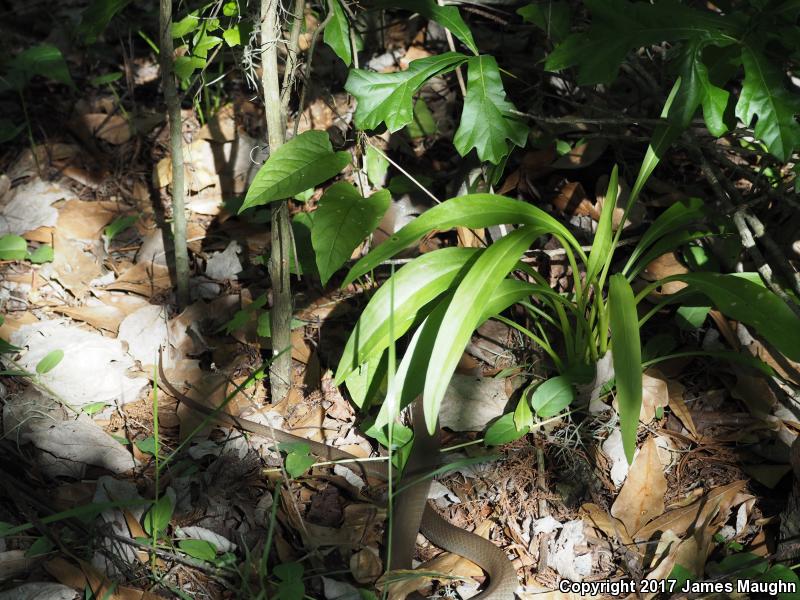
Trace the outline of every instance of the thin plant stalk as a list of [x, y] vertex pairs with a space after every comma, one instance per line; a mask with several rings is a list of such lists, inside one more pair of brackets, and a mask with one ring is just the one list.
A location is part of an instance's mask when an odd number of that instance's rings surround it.
[[161, 49], [159, 53], [165, 102], [167, 107], [170, 135], [170, 147], [172, 170], [172, 189], [173, 235], [177, 292], [177, 303], [182, 309], [189, 304], [189, 262], [187, 245], [186, 220], [184, 202], [184, 172], [182, 138], [182, 124], [180, 107], [174, 75], [174, 50], [171, 32], [172, 26], [172, 0], [160, 0], [159, 24]]
[[[274, 359], [270, 366], [270, 383], [271, 399], [273, 403], [280, 402], [287, 394], [290, 386], [291, 354], [281, 352], [291, 346], [291, 332], [292, 300], [290, 278], [290, 252], [292, 241], [288, 205], [288, 201], [274, 202], [271, 209], [271, 247], [269, 270], [272, 292], [272, 308], [270, 314], [272, 337], [272, 351]], [[277, 46], [281, 33], [279, 8], [279, 0], [261, 0], [261, 31], [262, 85], [264, 96], [266, 122], [268, 131], [268, 141], [271, 155], [285, 143], [285, 120], [282, 108], [278, 71], [278, 59]]]

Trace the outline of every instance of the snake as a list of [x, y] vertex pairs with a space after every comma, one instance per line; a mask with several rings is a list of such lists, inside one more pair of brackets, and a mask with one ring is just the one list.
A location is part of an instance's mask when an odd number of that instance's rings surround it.
[[[418, 397], [412, 404], [411, 410], [414, 440], [394, 504], [394, 524], [391, 544], [389, 570], [411, 569], [418, 531], [422, 533], [431, 543], [447, 551], [461, 556], [475, 563], [487, 573], [489, 582], [485, 589], [475, 596], [474, 600], [513, 600], [518, 583], [516, 571], [504, 552], [489, 540], [455, 526], [438, 514], [428, 501], [430, 475], [437, 466], [440, 445], [439, 434], [430, 435], [424, 423], [422, 403]], [[389, 477], [387, 462], [381, 461], [361, 461], [354, 455], [335, 447], [210, 408], [177, 390], [164, 374], [161, 356], [158, 357], [159, 384], [178, 401], [194, 411], [223, 425], [233, 427], [273, 442], [307, 444], [311, 453], [326, 461], [340, 461], [357, 475], [364, 475], [386, 482]], [[422, 598], [417, 593], [410, 598]], [[403, 485], [409, 479], [412, 483]]]

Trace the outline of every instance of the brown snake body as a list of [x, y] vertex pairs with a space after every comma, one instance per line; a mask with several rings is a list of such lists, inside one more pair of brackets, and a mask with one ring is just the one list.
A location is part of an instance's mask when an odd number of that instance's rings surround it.
[[[518, 581], [515, 570], [503, 551], [488, 540], [452, 525], [438, 514], [427, 501], [430, 478], [422, 478], [403, 490], [396, 498], [394, 516], [395, 527], [391, 547], [390, 569], [410, 569], [417, 532], [422, 532], [424, 536], [437, 546], [466, 558], [480, 566], [489, 576], [489, 585], [479, 594], [472, 597], [476, 600], [513, 600]], [[271, 441], [307, 444], [313, 454], [328, 461], [349, 461], [343, 464], [359, 475], [367, 475], [384, 481], [388, 479], [388, 468], [386, 462], [359, 462], [357, 457], [337, 448], [212, 409], [178, 391], [166, 378], [159, 356], [159, 381], [170, 394], [193, 410], [225, 425], [237, 428]], [[414, 443], [405, 474], [417, 478], [434, 470], [439, 452], [439, 437], [428, 435], [422, 415], [421, 402], [415, 400], [413, 408]]]

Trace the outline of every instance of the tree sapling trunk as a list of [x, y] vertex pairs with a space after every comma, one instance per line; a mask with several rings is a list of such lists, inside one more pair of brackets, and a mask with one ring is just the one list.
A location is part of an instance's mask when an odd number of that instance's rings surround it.
[[174, 52], [171, 32], [172, 28], [172, 0], [160, 0], [160, 62], [165, 101], [167, 106], [170, 134], [170, 147], [172, 170], [172, 187], [173, 235], [178, 306], [185, 308], [189, 302], [189, 265], [186, 230], [186, 219], [184, 205], [184, 171], [182, 147], [182, 125], [180, 103], [177, 93], [174, 75]]

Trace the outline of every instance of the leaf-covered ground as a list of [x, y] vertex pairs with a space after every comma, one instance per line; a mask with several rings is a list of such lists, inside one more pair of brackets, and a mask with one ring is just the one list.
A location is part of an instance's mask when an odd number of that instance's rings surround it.
[[[263, 108], [236, 53], [224, 54], [224, 75], [183, 103], [192, 305], [179, 313], [175, 307], [169, 242], [171, 172], [157, 58], [138, 30], [154, 32], [153, 15], [139, 7], [92, 46], [71, 45], [65, 30], [36, 24], [6, 40], [11, 53], [46, 38], [61, 48], [76, 87], [34, 77], [24, 92], [29, 129], [2, 148], [0, 169], [0, 235], [22, 236], [26, 244], [0, 248], [0, 334], [3, 365], [0, 458], [0, 598], [253, 598], [267, 581], [268, 598], [359, 598], [359, 589], [373, 591], [383, 572], [384, 508], [372, 501], [346, 468], [318, 466], [302, 447], [271, 448], [271, 441], [207, 423], [155, 382], [160, 349], [168, 381], [207, 406], [217, 406], [269, 356], [268, 208], [238, 212], [266, 152]], [[502, 78], [510, 101], [528, 116], [505, 120], [487, 112], [506, 102], [491, 79], [476, 81], [474, 73], [489, 56], [453, 59], [441, 26], [422, 17], [391, 13], [362, 58], [373, 71], [396, 72], [397, 82], [412, 80], [418, 71], [460, 63], [470, 92], [462, 99], [454, 72], [431, 80], [416, 94], [370, 95], [374, 111], [414, 114], [412, 125], [362, 141], [352, 126], [370, 127], [370, 105], [357, 107], [351, 96], [370, 84], [368, 71], [351, 78], [331, 48], [319, 43], [302, 112], [295, 97], [287, 131], [327, 130], [339, 155], [353, 160], [339, 180], [311, 190], [292, 205], [296, 248], [291, 392], [284, 401], [272, 405], [262, 377], [234, 397], [226, 411], [367, 457], [377, 445], [360, 433], [361, 417], [333, 377], [354, 324], [374, 289], [406, 258], [446, 246], [482, 247], [487, 231], [462, 228], [427, 236], [402, 258], [345, 287], [341, 262], [359, 258], [439, 200], [459, 195], [472, 171], [455, 149], [477, 148], [493, 163], [514, 148], [494, 191], [538, 206], [561, 220], [587, 246], [596, 230], [613, 164], [620, 164], [622, 208], [671, 82], [658, 55], [634, 54], [611, 87], [582, 88], [541, 68], [546, 49], [540, 31], [511, 10], [469, 5], [461, 10], [473, 33], [453, 23], [455, 37], [490, 53], [510, 76]], [[587, 597], [558, 591], [559, 582], [677, 577], [734, 582], [766, 572], [789, 582], [800, 518], [792, 449], [800, 427], [796, 412], [800, 369], [742, 325], [707, 307], [662, 309], [642, 330], [643, 360], [676, 354], [644, 371], [637, 457], [627, 465], [613, 393], [603, 392], [497, 451], [501, 457], [479, 462], [467, 460], [488, 450], [478, 442], [457, 450], [456, 468], [433, 484], [432, 501], [451, 522], [482, 534], [504, 549], [518, 571], [520, 599]], [[623, 247], [633, 245], [645, 225], [678, 200], [700, 196], [721, 213], [719, 178], [760, 216], [771, 242], [797, 268], [797, 202], [783, 183], [788, 174], [759, 145], [739, 142], [745, 126], [718, 141], [700, 129], [671, 148], [624, 225]], [[440, 419], [446, 447], [480, 440], [488, 424], [513, 410], [528, 382], [547, 375], [548, 358], [508, 324], [491, 319], [473, 335], [444, 398]], [[711, 242], [655, 257], [636, 284], [691, 270], [756, 270], [734, 229]], [[409, 578], [389, 596], [399, 599], [417, 588], [449, 598], [469, 598], [485, 578], [477, 566], [425, 543], [417, 546], [424, 571], [442, 576]], [[556, 291], [570, 290], [574, 275], [558, 244], [547, 242], [525, 256]], [[354, 183], [373, 192], [366, 207], [378, 229], [352, 253], [343, 241], [368, 234], [346, 218]], [[741, 363], [681, 355], [697, 348], [759, 358], [778, 374], [772, 378]], [[757, 113], [765, 101], [744, 78], [742, 119]], [[459, 131], [462, 112], [484, 117], [486, 130]], [[674, 281], [653, 293], [653, 303], [684, 285]], [[34, 2], [20, 14], [50, 21]], [[698, 148], [715, 159], [707, 169], [695, 159]], [[316, 218], [330, 222], [330, 230], [309, 229]], [[335, 30], [326, 28], [325, 41], [338, 49]], [[309, 10], [305, 23], [311, 32], [319, 19]], [[525, 325], [524, 312], [511, 310], [507, 316]], [[619, 207], [611, 220], [616, 231], [624, 214]], [[1, 102], [16, 106], [20, 98], [5, 94]]]

